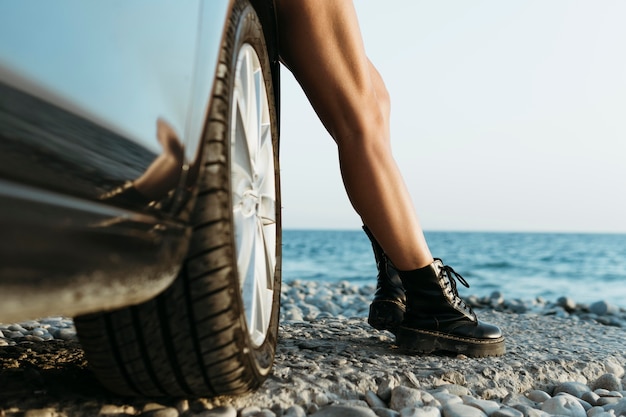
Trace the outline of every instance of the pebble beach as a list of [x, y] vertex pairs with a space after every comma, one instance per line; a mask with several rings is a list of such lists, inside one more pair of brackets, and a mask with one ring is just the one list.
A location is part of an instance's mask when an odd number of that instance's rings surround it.
[[[238, 397], [152, 400], [117, 398], [99, 390], [95, 381], [91, 382], [71, 318], [56, 317], [0, 325], [0, 417], [100, 416], [205, 417], [229, 416], [236, 417], [364, 416], [521, 417], [561, 416], [592, 417], [626, 416], [626, 336], [626, 309], [601, 300], [585, 305], [565, 297], [554, 300], [535, 299], [531, 300], [508, 299], [497, 291], [488, 297], [464, 296], [482, 320], [501, 326], [506, 335], [507, 354], [494, 358], [469, 358], [462, 355], [411, 355], [395, 346], [393, 334], [373, 329], [365, 322], [374, 287], [341, 282], [294, 281], [283, 283], [280, 332], [273, 373], [258, 391]], [[38, 356], [52, 355], [56, 364], [42, 365]], [[46, 372], [46, 367], [60, 366], [58, 373]], [[94, 388], [85, 387], [84, 380], [90, 381]], [[56, 348], [62, 355], [51, 353]], [[65, 383], [69, 389], [58, 388]]]

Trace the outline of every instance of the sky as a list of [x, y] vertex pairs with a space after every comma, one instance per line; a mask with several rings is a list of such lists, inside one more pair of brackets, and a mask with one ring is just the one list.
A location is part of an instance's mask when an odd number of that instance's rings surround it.
[[[399, 0], [387, 1], [355, 0], [368, 56], [382, 74], [392, 99], [391, 132], [393, 153], [406, 182], [424, 230], [555, 232], [626, 232], [624, 183], [626, 179], [626, 25], [622, 22], [626, 12], [626, 1], [527, 0], [518, 2], [450, 0], [444, 1]], [[307, 100], [288, 70], [282, 70], [281, 165], [283, 227], [287, 229], [358, 229], [362, 223], [348, 201], [341, 181], [335, 144], [316, 117]]]

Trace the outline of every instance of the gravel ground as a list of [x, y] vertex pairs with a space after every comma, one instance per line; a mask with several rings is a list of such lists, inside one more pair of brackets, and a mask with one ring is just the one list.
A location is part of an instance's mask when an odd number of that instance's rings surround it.
[[[562, 415], [603, 417], [626, 415], [624, 368], [626, 364], [626, 340], [623, 326], [603, 324], [589, 316], [588, 310], [571, 303], [566, 310], [566, 300], [537, 309], [536, 302], [526, 304], [525, 313], [514, 313], [510, 307], [521, 303], [498, 300], [499, 308], [482, 309], [478, 312], [480, 319], [502, 326], [507, 338], [507, 353], [504, 357], [475, 359], [462, 356], [431, 355], [411, 356], [394, 346], [393, 334], [373, 330], [362, 317], [332, 316], [318, 306], [315, 317], [295, 320], [288, 318], [291, 307], [284, 308], [274, 372], [258, 392], [234, 398], [150, 400], [116, 397], [103, 390], [89, 371], [79, 343], [71, 334], [71, 326], [65, 320], [63, 337], [42, 341], [23, 338], [0, 347], [0, 416], [124, 416], [137, 415], [157, 417], [180, 416], [299, 416], [315, 414], [320, 417], [332, 415], [385, 416], [440, 415], [447, 417], [477, 415], [492, 417]], [[334, 294], [344, 292], [342, 300], [360, 303], [370, 295], [361, 288], [349, 290], [334, 287]], [[622, 324], [624, 310], [613, 310], [603, 322]], [[583, 410], [562, 405], [572, 400], [564, 394], [554, 395], [559, 391], [567, 392], [584, 406]], [[297, 306], [301, 310], [309, 309], [305, 293]], [[460, 407], [469, 405], [483, 414], [472, 414]], [[298, 284], [284, 287], [284, 293], [293, 292]], [[494, 304], [496, 296], [481, 302]]]

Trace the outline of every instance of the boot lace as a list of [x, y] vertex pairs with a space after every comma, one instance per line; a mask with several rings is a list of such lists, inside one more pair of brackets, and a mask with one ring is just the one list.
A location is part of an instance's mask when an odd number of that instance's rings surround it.
[[456, 281], [460, 282], [460, 283], [467, 288], [471, 287], [461, 274], [457, 273], [453, 268], [447, 265], [443, 265], [440, 270], [439, 276], [446, 283], [447, 291], [453, 303], [460, 308], [475, 318], [475, 314], [470, 306], [466, 304], [464, 300], [459, 296]]

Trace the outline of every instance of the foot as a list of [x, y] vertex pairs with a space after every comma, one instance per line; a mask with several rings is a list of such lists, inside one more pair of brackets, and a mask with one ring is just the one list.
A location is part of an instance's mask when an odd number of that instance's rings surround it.
[[402, 322], [396, 332], [396, 342], [399, 347], [418, 353], [429, 353], [437, 351], [445, 351], [474, 357], [499, 356], [505, 353], [505, 342], [501, 330], [496, 326], [479, 321], [473, 310], [458, 295], [455, 278], [468, 288], [469, 285], [464, 278], [450, 267], [444, 265], [440, 259], [436, 259], [431, 265], [412, 271], [403, 271], [399, 273], [406, 291], [407, 309]]

